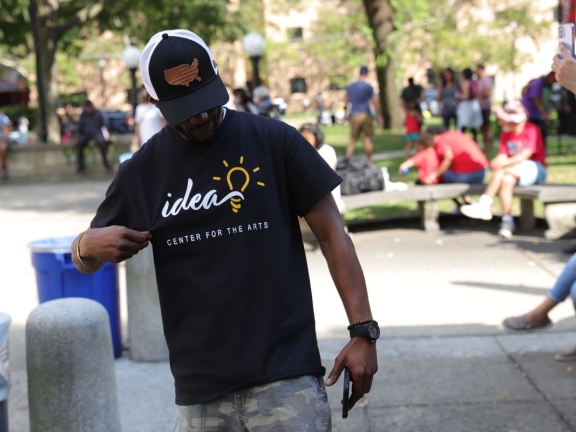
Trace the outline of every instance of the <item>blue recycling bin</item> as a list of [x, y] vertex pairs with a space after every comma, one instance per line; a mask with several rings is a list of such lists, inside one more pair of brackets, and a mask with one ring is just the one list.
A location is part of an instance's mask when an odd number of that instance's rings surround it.
[[79, 297], [95, 300], [104, 306], [109, 316], [114, 356], [117, 358], [121, 356], [121, 339], [119, 301], [119, 286], [117, 265], [113, 263], [107, 263], [97, 272], [91, 275], [82, 274], [75, 267], [72, 261], [71, 250], [71, 245], [75, 237], [61, 237], [57, 238], [51, 238], [30, 242], [28, 245], [32, 253], [32, 263], [36, 271], [36, 276], [39, 300], [40, 303], [62, 298]]

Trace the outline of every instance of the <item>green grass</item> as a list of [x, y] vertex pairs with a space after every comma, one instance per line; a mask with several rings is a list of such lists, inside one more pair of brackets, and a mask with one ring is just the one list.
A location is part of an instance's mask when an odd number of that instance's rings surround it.
[[[576, 184], [576, 139], [568, 140], [564, 139], [562, 146], [556, 138], [548, 138], [548, 183], [559, 183]], [[351, 210], [346, 213], [346, 219], [350, 221], [366, 220], [405, 216], [418, 216], [417, 202], [402, 202], [390, 203]], [[394, 150], [402, 150], [404, 146], [403, 134], [399, 131], [386, 131], [378, 129], [374, 138], [375, 152]], [[406, 175], [398, 175], [398, 166], [403, 162], [404, 157], [376, 161], [376, 165], [387, 167], [392, 182], [403, 182], [413, 186], [418, 176], [417, 170], [413, 169]], [[326, 142], [334, 146], [338, 155], [344, 155], [346, 144], [349, 138], [349, 127], [337, 125], [329, 128], [323, 128], [326, 138]], [[438, 204], [441, 212], [449, 212], [454, 206], [453, 200], [439, 200]], [[543, 217], [544, 213], [544, 205], [536, 199], [534, 207], [536, 216]], [[519, 199], [514, 199], [512, 213], [516, 215], [520, 214], [520, 204]], [[489, 160], [497, 155], [497, 148], [486, 154]], [[495, 200], [494, 213], [499, 214], [500, 210], [498, 200]], [[426, 124], [439, 123], [439, 119], [427, 119]], [[363, 150], [359, 142], [355, 154], [362, 154]], [[485, 183], [489, 182], [490, 176], [488, 173]]]

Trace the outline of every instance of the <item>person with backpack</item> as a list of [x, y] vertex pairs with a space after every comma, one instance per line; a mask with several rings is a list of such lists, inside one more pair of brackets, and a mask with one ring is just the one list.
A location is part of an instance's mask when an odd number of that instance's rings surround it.
[[477, 142], [477, 136], [478, 130], [483, 123], [482, 114], [478, 98], [478, 83], [473, 78], [473, 71], [469, 68], [467, 68], [462, 71], [463, 78], [460, 84], [461, 92], [456, 95], [460, 101], [457, 108], [457, 129], [464, 133], [470, 128], [475, 142]]

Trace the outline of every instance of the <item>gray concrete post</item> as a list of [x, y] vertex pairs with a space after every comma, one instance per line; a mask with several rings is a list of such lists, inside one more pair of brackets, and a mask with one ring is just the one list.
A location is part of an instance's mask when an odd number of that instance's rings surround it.
[[420, 213], [421, 223], [422, 228], [427, 232], [436, 232], [440, 230], [439, 222], [439, 211], [438, 206], [436, 200], [429, 200], [427, 201], [418, 201], [418, 205]]
[[44, 303], [34, 309], [28, 318], [26, 326], [26, 341], [30, 427], [30, 432], [120, 432], [120, 421], [109, 319], [105, 308], [95, 301], [82, 298], [64, 298]]
[[10, 389], [9, 362], [9, 347], [8, 345], [9, 329], [11, 322], [11, 317], [6, 313], [0, 312], [0, 432], [8, 432], [8, 420], [7, 399], [9, 395]]
[[152, 244], [141, 251], [126, 262], [126, 280], [128, 315], [129, 353], [130, 359], [139, 362], [152, 362], [167, 361], [169, 357], [161, 317], [158, 291], [154, 266]]

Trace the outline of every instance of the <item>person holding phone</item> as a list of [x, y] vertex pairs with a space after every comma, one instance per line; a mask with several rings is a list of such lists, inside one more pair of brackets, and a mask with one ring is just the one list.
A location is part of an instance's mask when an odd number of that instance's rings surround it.
[[[140, 72], [151, 102], [159, 108], [168, 123], [128, 160], [122, 163], [90, 226], [74, 240], [71, 250], [75, 267], [84, 274], [96, 273], [105, 262], [122, 262], [152, 243], [162, 318], [175, 383], [176, 401], [180, 415], [180, 432], [195, 430], [255, 431], [259, 430], [306, 431], [331, 431], [331, 414], [325, 387], [336, 384], [345, 366], [349, 368], [353, 385], [349, 408], [370, 391], [377, 368], [376, 341], [379, 335], [378, 323], [373, 319], [362, 269], [350, 237], [344, 232], [341, 216], [331, 192], [342, 180], [295, 128], [274, 119], [223, 108], [230, 99], [211, 52], [201, 37], [187, 30], [163, 30], [152, 37], [144, 49], [140, 61]], [[350, 339], [342, 348], [326, 381], [318, 347], [311, 288], [298, 217], [304, 217], [317, 238], [350, 323]]]
[[563, 43], [559, 43], [559, 47], [560, 55], [555, 55], [552, 65], [552, 69], [555, 73], [557, 82], [573, 93], [576, 93], [576, 60], [573, 55]]

